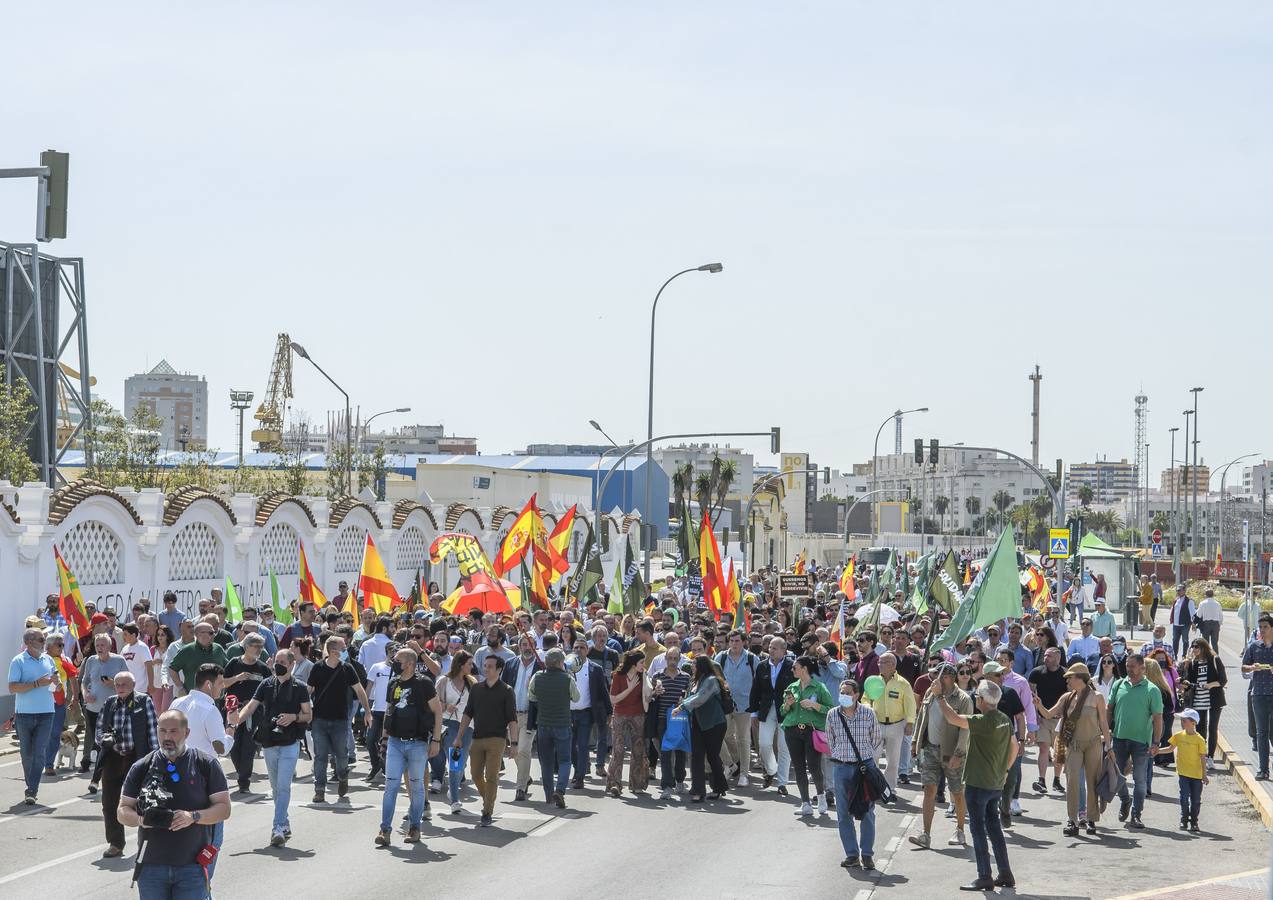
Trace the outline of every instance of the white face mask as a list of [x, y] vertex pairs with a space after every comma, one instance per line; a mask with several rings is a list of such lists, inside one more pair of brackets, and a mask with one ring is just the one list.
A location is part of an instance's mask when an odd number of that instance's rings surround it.
[[855, 699], [852, 695], [844, 694], [840, 694], [838, 698], [839, 704], [842, 708], [849, 709], [855, 705]]

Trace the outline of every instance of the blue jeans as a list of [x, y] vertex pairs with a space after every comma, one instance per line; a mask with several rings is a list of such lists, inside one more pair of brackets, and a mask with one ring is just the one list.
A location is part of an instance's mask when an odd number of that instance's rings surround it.
[[18, 735], [20, 744], [20, 757], [25, 778], [27, 795], [35, 796], [38, 791], [45, 762], [45, 757], [53, 721], [54, 713], [18, 713], [15, 717], [15, 729]]
[[592, 709], [571, 710], [572, 734], [573, 743], [572, 758], [576, 780], [581, 780], [589, 773], [589, 747], [593, 720]]
[[212, 832], [211, 843], [218, 851], [216, 855], [208, 866], [207, 879], [209, 886], [214, 875], [224, 837], [224, 822], [217, 822], [212, 827]]
[[313, 747], [313, 784], [316, 792], [325, 790], [327, 784], [328, 756], [332, 757], [337, 781], [347, 779], [349, 768], [347, 758], [347, 739], [349, 727], [345, 721], [315, 718], [312, 723]]
[[1273, 736], [1273, 695], [1261, 695], [1251, 694], [1250, 698], [1254, 719], [1259, 762], [1258, 772], [1265, 774], [1269, 773], [1269, 743]]
[[361, 705], [356, 697], [350, 700], [349, 716], [347, 718], [347, 756], [349, 765], [352, 766], [356, 761], [356, 746], [353, 729], [353, 717], [359, 713]]
[[287, 745], [267, 747], [263, 748], [263, 755], [272, 792], [274, 807], [274, 815], [271, 832], [290, 830], [290, 822], [288, 814], [292, 784], [300, 754], [300, 746], [298, 742]]
[[564, 793], [568, 786], [571, 766], [571, 728], [567, 726], [552, 727], [540, 725], [536, 733], [537, 748], [541, 769], [542, 783], [546, 798], [551, 800], [554, 791]]
[[596, 766], [599, 768], [604, 766], [608, 760], [610, 753], [610, 730], [608, 720], [605, 720], [595, 723], [597, 738], [595, 752]]
[[[1146, 788], [1147, 766], [1151, 764], [1147, 744], [1127, 739], [1114, 737], [1113, 748], [1117, 765], [1121, 771], [1125, 770], [1130, 757], [1132, 764], [1131, 772], [1134, 778], [1134, 793], [1132, 799], [1132, 816], [1139, 818], [1143, 808]], [[1125, 783], [1119, 795], [1122, 803], [1127, 803], [1129, 799]]]
[[1002, 791], [969, 786], [965, 786], [965, 796], [979, 880], [992, 879], [990, 859], [991, 846], [1000, 875], [1007, 875], [1011, 871], [1008, 859], [1006, 845], [1003, 834], [999, 807]]
[[[856, 792], [860, 777], [858, 764], [834, 764], [832, 776], [832, 787], [835, 798], [839, 835], [846, 858], [859, 855], [872, 856], [875, 836], [875, 814], [873, 803], [861, 821], [861, 835], [860, 848], [854, 818], [849, 811], [850, 802]], [[870, 761], [867, 765], [875, 767], [874, 761]]]
[[472, 726], [466, 729], [461, 738], [461, 758], [458, 770], [452, 770], [449, 765], [454, 742], [459, 731], [459, 721], [447, 722], [439, 753], [435, 759], [440, 758], [442, 766], [447, 773], [448, 795], [451, 804], [458, 803], [461, 783], [467, 763], [473, 734]]
[[1182, 821], [1187, 820], [1197, 824], [1199, 814], [1203, 784], [1201, 779], [1178, 775], [1179, 785], [1179, 794]]
[[[45, 767], [52, 767], [55, 763], [60, 744], [61, 734], [65, 727], [66, 713], [66, 705], [55, 706], [53, 715], [52, 724], [48, 740]], [[74, 765], [74, 759], [71, 764]]]
[[1179, 658], [1178, 647], [1182, 647], [1187, 650], [1189, 646], [1189, 641], [1190, 625], [1181, 625], [1173, 624], [1172, 629], [1172, 656], [1174, 660]]
[[395, 811], [399, 787], [404, 771], [407, 777], [408, 819], [410, 827], [420, 828], [425, 804], [425, 776], [427, 764], [428, 739], [404, 740], [390, 736], [387, 741], [385, 761], [385, 784], [382, 806], [381, 830], [391, 830]]
[[140, 868], [137, 883], [140, 900], [203, 900], [209, 895], [202, 868], [197, 864], [173, 866], [145, 863]]

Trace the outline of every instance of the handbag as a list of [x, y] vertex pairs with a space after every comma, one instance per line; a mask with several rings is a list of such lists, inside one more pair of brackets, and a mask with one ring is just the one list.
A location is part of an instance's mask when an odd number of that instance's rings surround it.
[[849, 811], [855, 819], [862, 820], [875, 802], [890, 803], [897, 798], [884, 777], [874, 765], [865, 761], [857, 746], [851, 730], [846, 723], [842, 721], [846, 734], [858, 760], [858, 785], [849, 805]]
[[678, 714], [669, 708], [667, 716], [667, 726], [660, 745], [662, 750], [666, 752], [674, 751], [691, 752], [689, 716], [683, 712]]
[[824, 730], [814, 729], [812, 732], [812, 741], [814, 749], [821, 754], [830, 754], [830, 747], [827, 739], [827, 735]]

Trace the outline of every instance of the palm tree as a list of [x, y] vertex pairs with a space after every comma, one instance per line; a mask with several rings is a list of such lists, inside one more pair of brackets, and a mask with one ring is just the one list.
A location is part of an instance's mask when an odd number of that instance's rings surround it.
[[1078, 498], [1081, 506], [1085, 509], [1089, 507], [1094, 497], [1094, 490], [1088, 485], [1084, 484], [1079, 486], [1077, 493]]
[[700, 515], [710, 514], [713, 485], [711, 475], [705, 472], [699, 474], [694, 480], [695, 498], [698, 502]]
[[713, 462], [713, 473], [715, 477], [715, 500], [716, 510], [713, 521], [714, 525], [723, 511], [728, 493], [738, 473], [738, 468], [736, 463], [732, 458], [723, 460], [718, 455]]
[[1005, 490], [1001, 489], [994, 494], [992, 498], [992, 503], [1000, 513], [1005, 512], [1013, 504], [1014, 500], [1013, 496]]
[[965, 508], [969, 515], [975, 517], [980, 513], [981, 505], [981, 501], [979, 497], [973, 496], [968, 496], [965, 501]]
[[950, 499], [944, 495], [935, 497], [933, 507], [938, 517], [939, 523], [950, 506]]

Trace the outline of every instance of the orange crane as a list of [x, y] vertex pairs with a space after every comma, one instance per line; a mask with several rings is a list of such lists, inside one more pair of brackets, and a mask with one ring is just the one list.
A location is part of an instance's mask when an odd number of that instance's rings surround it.
[[266, 393], [254, 416], [260, 427], [252, 431], [251, 438], [257, 445], [257, 452], [277, 452], [283, 450], [284, 414], [287, 400], [293, 398], [292, 377], [292, 352], [289, 334], [283, 333], [278, 335]]

